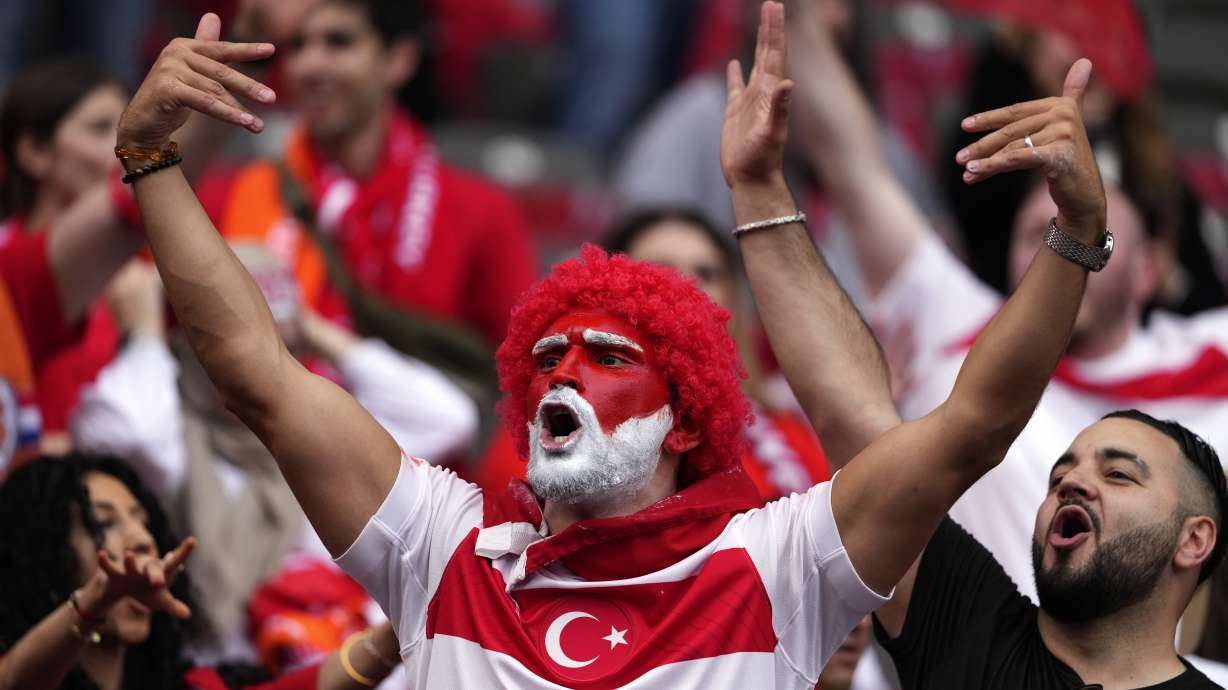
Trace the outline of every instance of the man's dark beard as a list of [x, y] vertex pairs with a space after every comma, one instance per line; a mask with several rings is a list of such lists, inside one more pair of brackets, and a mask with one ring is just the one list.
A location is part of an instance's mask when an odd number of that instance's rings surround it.
[[1143, 600], [1153, 591], [1172, 556], [1180, 534], [1179, 523], [1164, 521], [1153, 525], [1136, 528], [1100, 545], [1083, 568], [1076, 570], [1064, 562], [1061, 553], [1054, 567], [1045, 572], [1042, 564], [1044, 544], [1033, 542], [1032, 552], [1035, 581], [1041, 608], [1056, 620], [1072, 623], [1081, 623], [1105, 617]]

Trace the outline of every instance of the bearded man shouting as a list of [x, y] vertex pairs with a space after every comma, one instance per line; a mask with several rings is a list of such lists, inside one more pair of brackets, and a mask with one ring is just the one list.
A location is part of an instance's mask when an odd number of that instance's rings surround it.
[[[980, 336], [947, 403], [925, 418], [892, 429], [852, 459], [836, 479], [755, 510], [756, 491], [739, 466], [739, 432], [748, 408], [736, 382], [741, 367], [723, 323], [729, 317], [673, 271], [586, 249], [522, 297], [498, 356], [506, 416], [529, 460], [528, 482], [491, 497], [449, 473], [403, 454], [389, 435], [341, 389], [305, 371], [285, 349], [258, 289], [215, 232], [174, 163], [130, 159], [138, 201], [169, 298], [200, 359], [228, 405], [269, 447], [310, 521], [339, 563], [372, 593], [393, 622], [415, 687], [812, 687], [826, 660], [860, 619], [883, 603], [960, 493], [998, 461], [1026, 422], [1069, 337], [1088, 269], [1044, 248], [1012, 299]], [[755, 288], [788, 371], [831, 366], [844, 393], [829, 417], [811, 416], [821, 434], [833, 419], [847, 426], [884, 418], [875, 401], [889, 400], [886, 371], [874, 341], [810, 245], [780, 171], [791, 82], [785, 79], [784, 7], [771, 1], [763, 5], [754, 69], [745, 85], [737, 62], [729, 66], [729, 102], [720, 150]], [[268, 56], [271, 46], [218, 43], [217, 17], [206, 15], [195, 40], [177, 39], [163, 52], [120, 122], [120, 145], [127, 151], [166, 153], [170, 136], [193, 108], [256, 131], [262, 125], [234, 96], [270, 101], [271, 93], [222, 63]], [[1029, 114], [1032, 122], [1051, 120], [1070, 135], [1045, 150], [1067, 162], [1051, 179], [1061, 228], [1073, 243], [1099, 244], [1104, 230], [1104, 194], [1076, 110], [1065, 107]], [[814, 376], [793, 381], [802, 403], [817, 397]], [[803, 347], [777, 337], [795, 324], [807, 328]], [[1039, 167], [1039, 158], [1016, 157], [1015, 168]], [[797, 270], [763, 271], [774, 263]]]

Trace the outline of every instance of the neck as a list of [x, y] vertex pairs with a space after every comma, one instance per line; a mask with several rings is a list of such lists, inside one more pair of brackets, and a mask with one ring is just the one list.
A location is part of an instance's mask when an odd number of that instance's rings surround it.
[[121, 686], [123, 677], [126, 646], [118, 642], [108, 641], [104, 640], [103, 644], [87, 646], [82, 652], [80, 664], [86, 675], [102, 690], [118, 690]]
[[607, 500], [598, 499], [590, 502], [570, 503], [547, 501], [543, 508], [543, 516], [550, 534], [559, 534], [580, 520], [626, 516], [635, 513], [677, 492], [678, 462], [676, 458], [671, 461], [663, 457], [653, 475], [644, 487], [629, 497], [622, 496]]
[[1122, 348], [1127, 342], [1137, 326], [1141, 317], [1139, 310], [1133, 308], [1130, 313], [1105, 326], [1085, 329], [1089, 332], [1073, 336], [1067, 349], [1067, 354], [1078, 359], [1093, 360], [1113, 354]]
[[340, 166], [351, 178], [364, 179], [373, 172], [379, 161], [383, 149], [389, 123], [390, 109], [382, 106], [367, 122], [351, 131], [332, 138], [313, 139], [313, 143], [322, 150], [326, 157]]
[[1185, 669], [1174, 649], [1176, 618], [1168, 614], [1155, 600], [1151, 599], [1102, 619], [1077, 624], [1062, 622], [1051, 617], [1042, 609], [1038, 611], [1038, 625], [1043, 642], [1051, 653], [1074, 670], [1085, 683], [1098, 683], [1106, 690], [1124, 690], [1155, 685], [1181, 674]]
[[52, 191], [45, 189], [37, 194], [34, 202], [26, 216], [24, 223], [27, 232], [34, 230], [40, 230], [50, 227], [60, 216], [65, 208], [69, 206], [70, 200], [61, 198]]

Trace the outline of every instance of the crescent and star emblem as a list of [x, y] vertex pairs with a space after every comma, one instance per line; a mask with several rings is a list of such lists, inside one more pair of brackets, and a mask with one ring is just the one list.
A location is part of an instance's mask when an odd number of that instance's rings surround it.
[[[563, 650], [561, 644], [561, 638], [564, 630], [568, 624], [578, 619], [585, 619], [598, 620], [596, 616], [582, 611], [570, 611], [559, 616], [551, 623], [546, 632], [544, 641], [547, 654], [553, 662], [564, 668], [573, 669], [585, 668], [596, 661], [600, 656], [595, 656], [587, 660], [581, 661], [570, 658]], [[599, 638], [609, 642], [611, 650], [620, 645], [630, 645], [624, 638], [629, 629], [621, 629], [611, 626], [609, 635]]]

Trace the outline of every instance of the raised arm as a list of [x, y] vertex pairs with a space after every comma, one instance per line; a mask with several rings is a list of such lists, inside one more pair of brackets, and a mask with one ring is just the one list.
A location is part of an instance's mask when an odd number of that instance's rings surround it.
[[[886, 431], [900, 422], [892, 401], [887, 367], [874, 337], [818, 253], [804, 225], [795, 222], [782, 227], [740, 235], [739, 243], [754, 297], [775, 354], [794, 393], [819, 436], [831, 466], [838, 469]], [[745, 97], [740, 65], [734, 60], [727, 75], [729, 98], [722, 144], [723, 167], [732, 190], [736, 223], [741, 224], [796, 214], [797, 207], [782, 177], [780, 162], [790, 82], [780, 80], [772, 93], [765, 88], [758, 92], [768, 103]], [[783, 60], [772, 47], [783, 40], [783, 15], [765, 4], [761, 21], [752, 86], [769, 78], [761, 72], [783, 73], [783, 65], [768, 60]], [[772, 149], [774, 158], [764, 176], [741, 174], [738, 163], [759, 148]], [[772, 129], [754, 130], [753, 123], [767, 107], [781, 119]], [[769, 139], [744, 135], [748, 129]]]
[[819, 170], [824, 184], [849, 227], [849, 236], [861, 271], [865, 288], [874, 297], [885, 287], [928, 230], [929, 223], [889, 169], [882, 147], [878, 120], [825, 27], [808, 3], [801, 3], [798, 15], [790, 18], [790, 72], [797, 80], [795, 114], [800, 147]]
[[[171, 304], [195, 352], [228, 406], [257, 434], [272, 453], [300, 504], [326, 546], [336, 555], [350, 545], [387, 494], [397, 476], [399, 451], [391, 437], [342, 389], [306, 371], [285, 348], [260, 291], [208, 219], [180, 170], [171, 168], [142, 177], [134, 187], [148, 237]], [[119, 144], [130, 147], [161, 148], [193, 109], [258, 133], [263, 123], [245, 109], [233, 94], [269, 103], [272, 91], [223, 64], [266, 57], [274, 50], [269, 44], [236, 44], [207, 40], [176, 39], [163, 51], [120, 120]], [[216, 35], [217, 15], [205, 15], [197, 35]]]
[[[1039, 251], [1019, 288], [978, 339], [967, 358], [949, 398], [927, 417], [891, 429], [848, 463], [832, 490], [832, 507], [846, 550], [865, 583], [883, 593], [892, 588], [919, 554], [940, 520], [962, 492], [999, 461], [1027, 422], [1067, 344], [1086, 281], [1086, 270], [1046, 248]], [[965, 178], [970, 184], [1010, 170], [1043, 168], [1059, 211], [1058, 226], [1088, 246], [1101, 242], [1105, 218], [1104, 190], [1078, 114], [1079, 103], [1090, 73], [1090, 63], [1081, 59], [1070, 71], [1064, 97], [1031, 102], [967, 118], [964, 126], [973, 131], [997, 130], [956, 156], [968, 169]], [[789, 82], [784, 80], [784, 41], [782, 7], [766, 2], [756, 67], [746, 88], [732, 88], [723, 141], [723, 166], [743, 210], [779, 213], [765, 190], [774, 186], [785, 135]], [[781, 363], [798, 368], [791, 380], [828, 365], [814, 356]], [[819, 301], [797, 289], [795, 300]], [[740, 77], [731, 68], [731, 85], [740, 87]], [[1036, 148], [1030, 148], [1021, 140], [1029, 133]]]

